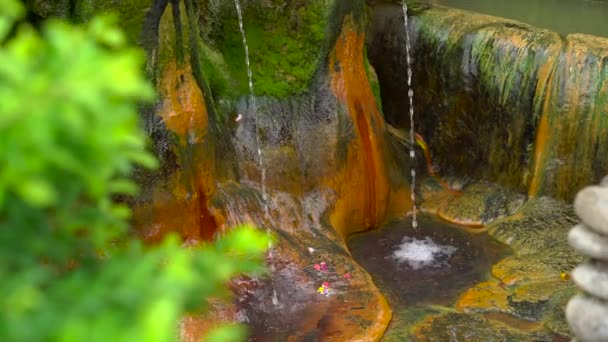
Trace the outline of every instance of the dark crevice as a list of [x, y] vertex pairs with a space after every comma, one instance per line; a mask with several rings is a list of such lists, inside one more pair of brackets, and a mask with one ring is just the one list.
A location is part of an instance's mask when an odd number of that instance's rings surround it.
[[178, 65], [182, 65], [184, 62], [184, 53], [183, 36], [183, 32], [181, 19], [180, 6], [180, 0], [171, 0], [173, 19], [175, 31], [175, 48], [177, 61]]

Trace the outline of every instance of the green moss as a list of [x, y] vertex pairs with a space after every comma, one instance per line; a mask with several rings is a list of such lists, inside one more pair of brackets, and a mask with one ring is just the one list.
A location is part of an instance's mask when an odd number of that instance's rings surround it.
[[144, 18], [147, 10], [153, 1], [149, 0], [81, 0], [75, 2], [74, 16], [77, 21], [85, 21], [89, 19], [94, 15], [105, 13], [115, 13], [119, 19], [119, 25], [125, 32], [128, 38], [132, 42], [138, 42]]
[[367, 77], [371, 87], [378, 109], [382, 112], [382, 106], [381, 93], [380, 84], [376, 73], [373, 67], [369, 62], [367, 48], [364, 51], [364, 64], [366, 72]]
[[[304, 3], [300, 1], [284, 5], [282, 1], [276, 0], [270, 5], [251, 4], [243, 9], [244, 22], [249, 48], [255, 91], [256, 95], [264, 95], [280, 98], [305, 92], [309, 81], [316, 69], [325, 35], [325, 27], [328, 3], [322, 0], [315, 0]], [[217, 47], [224, 57], [236, 91], [241, 94], [247, 93], [247, 75], [243, 45], [235, 9], [227, 6], [223, 9], [221, 35], [215, 37]]]
[[201, 54], [200, 57], [200, 62], [203, 74], [214, 98], [217, 98], [223, 95], [227, 95], [230, 96], [236, 93], [231, 84], [231, 80], [227, 65], [222, 54], [218, 51], [204, 44], [201, 44], [200, 49]]

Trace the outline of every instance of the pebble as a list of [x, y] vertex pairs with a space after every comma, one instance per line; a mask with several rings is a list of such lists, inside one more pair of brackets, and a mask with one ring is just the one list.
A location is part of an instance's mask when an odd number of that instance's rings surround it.
[[572, 278], [574, 281], [581, 289], [589, 294], [604, 300], [608, 300], [608, 265], [598, 262], [590, 261], [592, 262], [587, 262], [576, 267], [572, 273]]
[[587, 227], [596, 232], [603, 235], [608, 235], [608, 188], [597, 186], [591, 186], [582, 190], [577, 194], [574, 202], [574, 206], [576, 213]]
[[566, 316], [570, 327], [576, 336], [578, 340], [588, 342], [603, 342], [607, 341], [608, 333], [608, 306], [606, 302], [584, 295], [579, 294], [570, 300], [566, 308]]
[[579, 224], [570, 230], [568, 237], [568, 242], [576, 251], [585, 256], [596, 259], [608, 261], [608, 238], [593, 231], [581, 224]]

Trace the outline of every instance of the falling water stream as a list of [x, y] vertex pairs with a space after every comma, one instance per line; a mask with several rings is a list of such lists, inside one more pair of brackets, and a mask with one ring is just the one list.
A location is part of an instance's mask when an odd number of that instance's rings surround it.
[[[239, 23], [239, 27], [242, 37], [245, 54], [245, 61], [247, 70], [249, 93], [249, 104], [254, 116], [255, 128], [255, 132], [259, 165], [261, 172], [261, 190], [264, 214], [266, 219], [270, 219], [266, 186], [266, 172], [259, 131], [256, 100], [253, 85], [253, 76], [250, 62], [248, 45], [244, 26], [241, 6], [239, 0], [235, 0], [235, 4]], [[273, 252], [271, 242], [269, 242], [268, 249], [268, 256], [269, 260], [272, 261], [272, 256]], [[272, 301], [274, 305], [278, 305], [278, 300], [276, 290], [273, 291]], [[270, 262], [270, 270], [274, 272], [274, 265]], [[268, 235], [270, 235], [270, 229], [267, 228]]]
[[406, 43], [407, 80], [408, 86], [409, 108], [410, 130], [410, 150], [409, 152], [412, 163], [410, 172], [411, 174], [411, 198], [413, 202], [412, 228], [415, 230], [417, 227], [417, 213], [415, 189], [416, 185], [415, 154], [415, 133], [414, 110], [413, 104], [414, 98], [414, 92], [412, 84], [411, 50], [410, 37], [408, 27], [409, 27], [406, 1], [404, 0], [402, 4], [404, 19]]

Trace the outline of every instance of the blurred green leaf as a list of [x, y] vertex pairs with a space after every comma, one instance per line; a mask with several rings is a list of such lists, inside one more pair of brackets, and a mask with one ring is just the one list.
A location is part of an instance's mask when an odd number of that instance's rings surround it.
[[[268, 242], [266, 234], [248, 226], [234, 229], [215, 243], [186, 249], [173, 234], [156, 246], [144, 246], [129, 233], [130, 208], [115, 201], [115, 195], [133, 195], [138, 188], [130, 177], [135, 166], [156, 167], [158, 161], [145, 149], [146, 137], [139, 124], [138, 106], [143, 102], [155, 100], [155, 92], [145, 76], [143, 54], [140, 50], [126, 46], [124, 36], [107, 17], [79, 26], [56, 20], [45, 22], [39, 32], [23, 22], [0, 47], [0, 177], [0, 341], [176, 341], [178, 323], [186, 310], [204, 311], [206, 298], [217, 297], [227, 292], [225, 281], [241, 273], [262, 271], [264, 253]], [[23, 11], [15, 0], [0, 0], [0, 39], [6, 38], [6, 33]], [[229, 329], [215, 332], [216, 340], [232, 341], [245, 335]]]
[[4, 39], [12, 26], [14, 24], [15, 20], [20, 18], [23, 14], [23, 6], [18, 2], [10, 0], [0, 0], [0, 13], [2, 13], [2, 16], [0, 16], [0, 42]]

